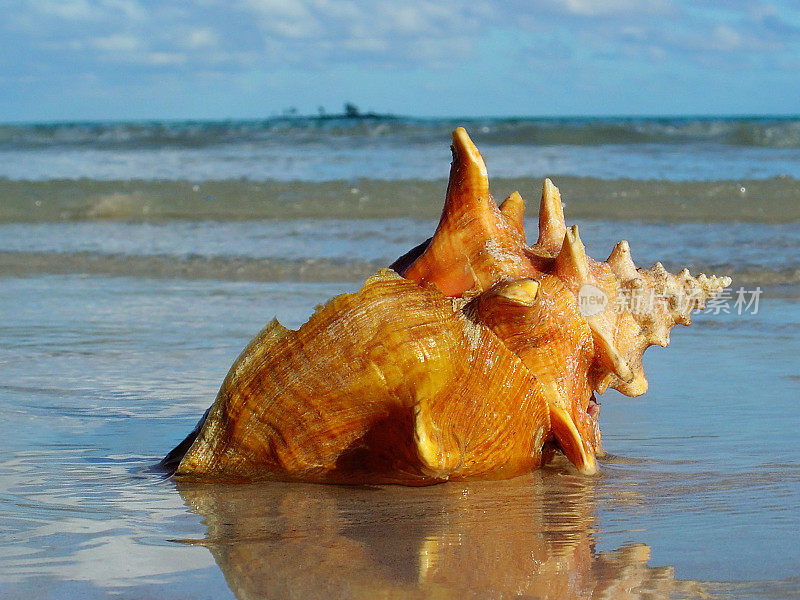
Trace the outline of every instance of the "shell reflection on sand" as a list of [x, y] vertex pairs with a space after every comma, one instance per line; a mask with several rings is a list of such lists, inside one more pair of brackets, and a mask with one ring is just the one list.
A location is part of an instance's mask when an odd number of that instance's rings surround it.
[[210, 550], [238, 599], [273, 598], [398, 598], [531, 597], [547, 599], [636, 598], [652, 593], [660, 597], [696, 596], [701, 584], [675, 580], [672, 567], [648, 567], [649, 547], [637, 543], [612, 552], [595, 552], [594, 483], [562, 468], [547, 468], [513, 480], [461, 483], [411, 489], [392, 486], [373, 488], [271, 482], [244, 486], [178, 482], [178, 488], [186, 503], [203, 516], [207, 529], [205, 539], [188, 542], [202, 544]]

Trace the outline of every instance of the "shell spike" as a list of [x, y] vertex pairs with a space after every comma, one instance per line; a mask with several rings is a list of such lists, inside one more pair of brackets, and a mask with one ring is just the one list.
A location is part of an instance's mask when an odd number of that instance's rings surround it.
[[509, 225], [515, 229], [522, 237], [523, 241], [525, 240], [524, 221], [524, 202], [519, 192], [514, 191], [503, 201], [499, 208], [501, 213], [505, 218]]
[[[444, 208], [436, 231], [430, 243], [407, 256], [401, 257], [396, 266], [409, 265], [397, 272], [422, 285], [433, 283], [446, 295], [456, 297], [475, 294], [490, 288], [500, 280], [515, 279], [535, 274], [536, 268], [527, 258], [525, 241], [515, 226], [501, 212], [489, 193], [488, 178], [484, 161], [463, 127], [453, 131], [453, 160]], [[512, 199], [506, 209], [509, 214], [516, 200]], [[520, 197], [519, 210], [521, 223], [522, 201]]]
[[554, 404], [550, 404], [550, 417], [551, 427], [560, 449], [581, 474], [590, 475], [597, 473], [597, 465], [593, 451], [588, 451], [578, 430], [568, 412]]
[[606, 367], [624, 382], [629, 382], [633, 380], [634, 374], [624, 357], [620, 354], [614, 345], [613, 341], [606, 331], [599, 327], [591, 320], [588, 321], [592, 330], [596, 351], [607, 363]]
[[633, 379], [630, 381], [621, 383], [614, 386], [620, 392], [630, 397], [640, 396], [646, 392], [649, 386], [648, 382], [641, 367], [638, 367], [633, 373]]
[[611, 253], [606, 261], [620, 281], [625, 281], [637, 278], [637, 270], [632, 258], [629, 244], [625, 239], [616, 244]]
[[549, 178], [544, 180], [539, 215], [539, 235], [537, 243], [553, 254], [558, 253], [566, 232], [566, 227], [560, 193], [557, 188]]
[[555, 260], [557, 276], [568, 279], [579, 288], [583, 284], [589, 281], [589, 273], [585, 248], [580, 238], [577, 225], [573, 225], [565, 231], [560, 251]]
[[464, 128], [460, 127], [453, 131], [453, 143], [451, 147], [453, 158], [447, 192], [445, 211], [452, 210], [456, 207], [479, 198], [489, 200], [489, 186], [487, 170], [482, 156]]

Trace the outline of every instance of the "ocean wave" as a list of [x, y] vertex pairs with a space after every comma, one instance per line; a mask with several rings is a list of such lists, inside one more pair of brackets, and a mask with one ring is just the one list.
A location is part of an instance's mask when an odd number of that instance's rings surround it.
[[295, 260], [240, 257], [213, 257], [133, 256], [125, 254], [105, 254], [86, 252], [72, 253], [0, 252], [0, 276], [25, 276], [47, 274], [83, 274], [148, 278], [161, 278], [195, 280], [255, 281], [350, 282], [363, 280], [386, 264], [375, 261], [341, 261], [326, 259], [307, 259]]
[[332, 117], [285, 117], [256, 120], [119, 122], [92, 122], [0, 125], [0, 150], [87, 147], [97, 149], [201, 148], [229, 144], [266, 144], [275, 143], [299, 145], [346, 142], [355, 146], [388, 139], [397, 144], [408, 144], [438, 142], [456, 126], [465, 125], [483, 142], [498, 145], [574, 145], [712, 143], [734, 146], [774, 148], [800, 148], [800, 117], [614, 118], [564, 118], [426, 119], [373, 115], [356, 118]]
[[[277, 219], [372, 219], [403, 218], [434, 219], [438, 217], [446, 189], [446, 180], [413, 180], [391, 181], [367, 179], [313, 182], [221, 180], [198, 183], [182, 181], [69, 179], [37, 181], [20, 181], [0, 178], [0, 222], [119, 221], [163, 222], [179, 220], [200, 221], [235, 221]], [[605, 179], [587, 177], [553, 176], [568, 206], [570, 218], [655, 222], [714, 222], [737, 221], [773, 223], [800, 222], [800, 181], [791, 177], [750, 180], [692, 181]], [[528, 200], [530, 213], [535, 212], [542, 184], [539, 178], [493, 178], [491, 187], [498, 201], [516, 189]]]
[[563, 175], [608, 178], [666, 179], [680, 181], [736, 177], [756, 179], [784, 175], [800, 178], [800, 120], [549, 119], [417, 120], [374, 117], [359, 119], [285, 119], [245, 122], [105, 123], [0, 126], [0, 177], [22, 180], [81, 178], [112, 180], [139, 179], [210, 181], [224, 179], [307, 181], [368, 178], [399, 180], [415, 179], [432, 180], [446, 176], [450, 156], [448, 144], [453, 127], [465, 125], [481, 150], [493, 177], [533, 177]]
[[[160, 256], [139, 256], [85, 252], [73, 253], [0, 252], [0, 277], [22, 277], [36, 275], [52, 275], [79, 274], [160, 279], [277, 282], [283, 281], [360, 283], [381, 268], [387, 266], [386, 261], [370, 260], [356, 260], [306, 259], [294, 260], [244, 257]], [[731, 264], [698, 264], [689, 265], [692, 273], [722, 273], [733, 278], [732, 289], [770, 288], [770, 296], [800, 296], [800, 265], [788, 268], [749, 267]], [[666, 269], [677, 272], [686, 265], [666, 262]]]

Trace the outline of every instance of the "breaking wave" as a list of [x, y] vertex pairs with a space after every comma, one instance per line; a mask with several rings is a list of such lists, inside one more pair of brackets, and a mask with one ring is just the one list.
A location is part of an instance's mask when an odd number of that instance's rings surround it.
[[686, 143], [711, 142], [735, 146], [778, 148], [800, 148], [800, 117], [787, 117], [573, 118], [505, 118], [417, 119], [384, 115], [369, 115], [356, 118], [334, 117], [281, 117], [258, 120], [117, 122], [92, 122], [0, 125], [0, 149], [15, 149], [53, 147], [90, 147], [104, 149], [142, 149], [168, 147], [200, 148], [213, 145], [237, 143], [274, 143], [314, 144], [337, 138], [346, 138], [356, 144], [379, 138], [393, 138], [398, 145], [442, 140], [457, 124], [473, 129], [483, 143], [503, 145], [529, 144], [544, 145], [554, 144], [589, 145], [646, 143]]

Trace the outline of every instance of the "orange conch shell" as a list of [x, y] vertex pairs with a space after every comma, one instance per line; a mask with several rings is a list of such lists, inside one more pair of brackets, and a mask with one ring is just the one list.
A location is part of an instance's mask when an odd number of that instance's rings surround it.
[[[269, 474], [310, 481], [424, 484], [453, 478], [514, 476], [541, 465], [541, 449], [550, 427], [544, 387], [490, 331], [468, 320], [461, 312], [461, 302], [450, 300], [434, 289], [424, 289], [386, 269], [371, 277], [359, 292], [334, 298], [295, 333], [273, 321], [251, 342], [231, 369], [195, 443], [180, 463], [177, 474], [244, 478]], [[504, 390], [503, 395], [487, 394], [485, 390]]]
[[539, 214], [539, 234], [535, 245], [527, 245], [523, 224], [524, 202], [516, 191], [498, 207], [490, 195], [485, 163], [463, 127], [453, 132], [453, 161], [443, 214], [433, 237], [369, 279], [359, 292], [334, 298], [296, 332], [272, 322], [248, 345], [232, 367], [213, 406], [197, 430], [165, 460], [177, 464], [177, 476], [245, 480], [265, 478], [344, 483], [396, 483], [422, 485], [451, 479], [512, 477], [540, 466], [554, 445], [583, 473], [596, 472], [596, 456], [602, 454], [595, 394], [612, 387], [632, 397], [647, 390], [641, 355], [650, 344], [667, 345], [671, 326], [690, 323], [690, 313], [731, 283], [729, 278], [669, 274], [659, 262], [648, 271], [635, 267], [626, 241], [618, 243], [605, 263], [587, 257], [576, 226], [566, 227], [559, 190], [545, 179]]

